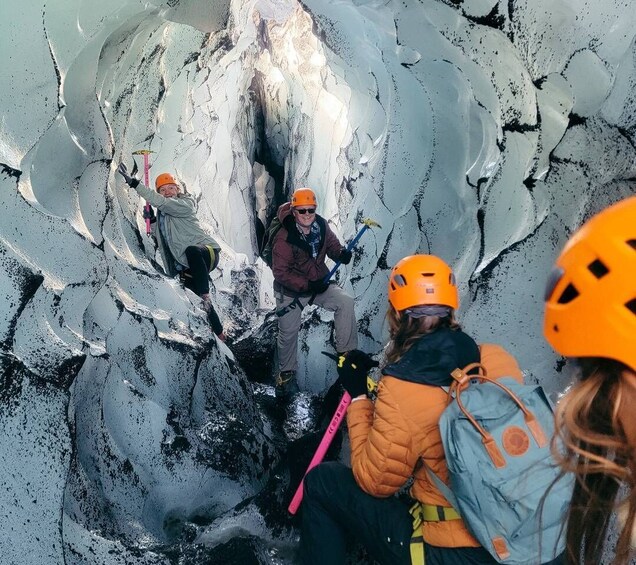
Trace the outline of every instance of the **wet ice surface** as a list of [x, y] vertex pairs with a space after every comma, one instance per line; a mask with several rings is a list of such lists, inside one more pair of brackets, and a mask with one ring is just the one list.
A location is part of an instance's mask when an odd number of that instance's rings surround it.
[[[6, 563], [88, 564], [221, 562], [234, 553], [245, 563], [293, 563], [297, 529], [284, 510], [325, 424], [320, 401], [337, 374], [320, 351], [333, 351], [332, 314], [307, 307], [300, 334], [298, 382], [305, 393], [283, 410], [273, 398], [275, 326], [271, 272], [255, 257], [264, 226], [292, 187], [311, 186], [318, 192], [321, 212], [343, 240], [353, 238], [365, 216], [382, 224], [362, 237], [353, 263], [339, 272], [338, 282], [355, 295], [362, 349], [377, 353], [384, 343], [387, 269], [406, 254], [432, 251], [454, 265], [462, 289], [460, 319], [477, 340], [501, 342], [517, 356], [529, 379], [538, 380], [555, 394], [567, 385], [561, 365], [541, 339], [541, 302], [546, 274], [559, 247], [585, 216], [634, 191], [636, 95], [635, 11], [629, 2], [444, 0], [343, 2], [272, 0], [246, 2], [32, 1], [5, 0], [0, 7], [0, 48], [7, 63], [0, 68], [0, 311], [0, 433], [0, 525], [7, 534], [0, 542]], [[115, 164], [139, 148], [151, 148], [152, 175], [171, 169], [199, 201], [199, 215], [223, 246], [220, 269], [213, 273], [215, 304], [232, 338], [228, 348], [210, 334], [198, 298], [161, 274], [160, 258], [145, 231], [138, 198], [114, 175]]]

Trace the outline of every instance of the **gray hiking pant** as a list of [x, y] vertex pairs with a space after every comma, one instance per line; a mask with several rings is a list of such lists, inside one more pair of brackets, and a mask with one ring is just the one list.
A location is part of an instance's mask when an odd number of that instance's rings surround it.
[[[336, 346], [338, 352], [348, 351], [357, 348], [357, 324], [354, 309], [354, 300], [338, 286], [331, 284], [324, 293], [316, 295], [313, 303], [335, 313], [334, 314], [334, 323]], [[278, 318], [278, 337], [277, 341], [279, 364], [279, 371], [297, 370], [297, 340], [301, 322], [302, 309], [297, 306]], [[289, 305], [294, 301], [294, 297], [286, 296], [279, 292], [275, 293], [277, 311]], [[305, 307], [310, 300], [310, 296], [297, 298]]]

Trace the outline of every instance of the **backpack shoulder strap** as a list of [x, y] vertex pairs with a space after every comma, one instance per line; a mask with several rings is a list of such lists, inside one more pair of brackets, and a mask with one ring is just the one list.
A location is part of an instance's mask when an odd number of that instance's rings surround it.
[[[451, 504], [456, 511], [458, 507], [457, 499], [451, 490], [438, 476], [431, 468], [421, 456], [420, 459], [426, 471], [427, 475], [450, 504]], [[447, 394], [448, 400], [448, 404], [454, 400], [455, 387], [456, 383], [452, 383], [451, 386], [443, 386], [439, 387]], [[469, 366], [464, 370], [470, 370], [473, 366]], [[473, 364], [478, 366], [478, 364]]]
[[433, 482], [438, 489], [457, 511], [458, 505], [457, 499], [454, 494], [451, 490], [437, 475], [428, 465], [422, 458], [423, 464], [429, 477]]

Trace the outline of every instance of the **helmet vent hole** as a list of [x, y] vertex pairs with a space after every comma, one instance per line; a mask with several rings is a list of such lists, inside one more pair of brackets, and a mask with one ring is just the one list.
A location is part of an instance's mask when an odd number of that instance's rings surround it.
[[563, 277], [564, 273], [563, 268], [554, 266], [549, 276], [546, 287], [544, 298], [545, 301], [548, 301], [552, 296], [558, 284]]
[[558, 301], [559, 304], [567, 304], [569, 303], [579, 296], [579, 292], [572, 284], [568, 284], [568, 285], [563, 292], [559, 298]]
[[609, 270], [604, 263], [597, 259], [588, 265], [588, 270], [598, 279], [600, 279], [607, 274]]
[[625, 304], [626, 307], [635, 315], [636, 315], [636, 297]]
[[635, 250], [636, 250], [636, 239], [631, 239], [627, 241], [627, 244]]
[[421, 276], [428, 277], [432, 277], [436, 274], [432, 272], [425, 272], [421, 274], [423, 275]]
[[406, 278], [402, 275], [400, 274], [396, 274], [393, 278], [393, 283], [394, 283], [399, 286], [402, 287], [406, 286], [407, 284]]

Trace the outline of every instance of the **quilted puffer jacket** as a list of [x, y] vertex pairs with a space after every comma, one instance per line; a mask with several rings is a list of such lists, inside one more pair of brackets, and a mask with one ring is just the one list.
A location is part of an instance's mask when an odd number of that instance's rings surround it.
[[[479, 349], [470, 337], [458, 330], [440, 329], [419, 339], [399, 361], [384, 368], [375, 404], [366, 398], [353, 402], [346, 413], [351, 445], [351, 465], [358, 485], [368, 494], [378, 497], [388, 497], [397, 492], [413, 474], [415, 478], [410, 496], [424, 503], [448, 507], [452, 506], [431, 482], [419, 460], [421, 456], [430, 468], [443, 480], [448, 483], [448, 473], [438, 423], [440, 416], [447, 404], [447, 393], [440, 387], [451, 385], [450, 370], [481, 360], [491, 377], [511, 376], [520, 382], [524, 379], [515, 359], [500, 346], [492, 344], [483, 344]], [[421, 528], [426, 543], [440, 547], [478, 547], [479, 543], [467, 530], [462, 519], [442, 522], [425, 522]]]

